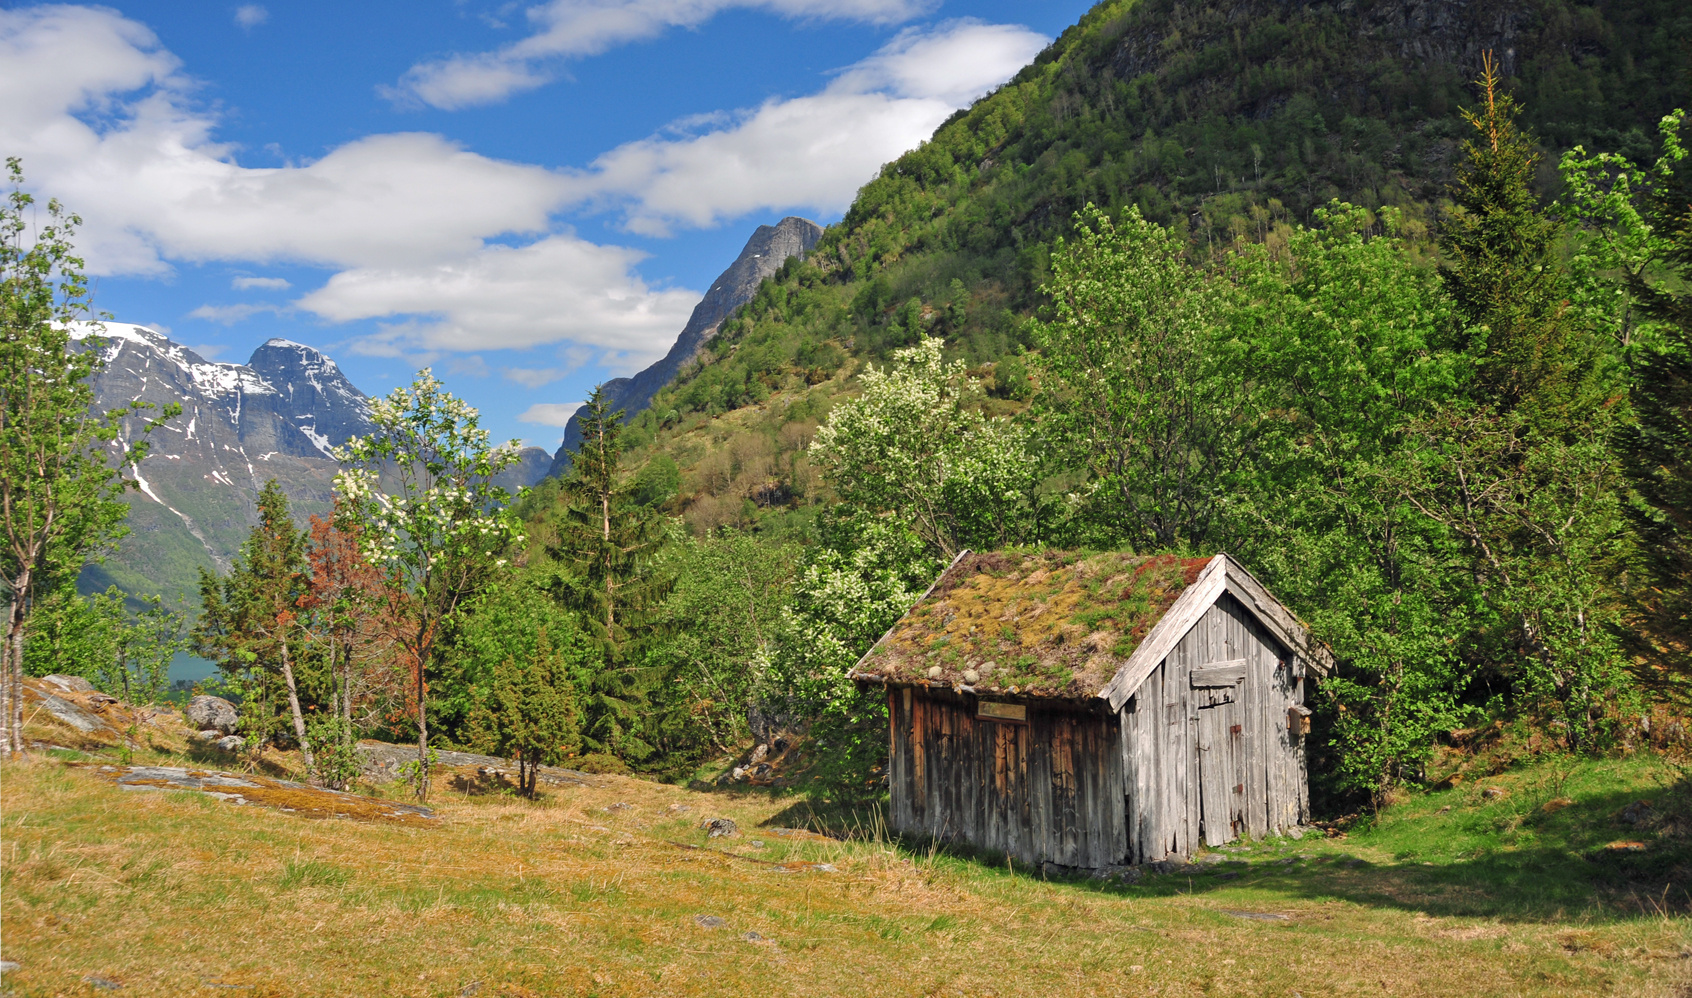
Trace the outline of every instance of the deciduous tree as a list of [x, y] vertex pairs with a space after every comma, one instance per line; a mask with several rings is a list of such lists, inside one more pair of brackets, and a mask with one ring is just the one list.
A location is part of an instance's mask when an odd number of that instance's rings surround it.
[[[29, 242], [28, 210], [35, 200], [21, 189], [24, 179], [18, 158], [7, 159], [12, 189], [0, 211], [0, 524], [4, 529], [4, 545], [0, 549], [0, 582], [8, 602], [7, 628], [0, 646], [0, 673], [6, 685], [8, 751], [22, 753], [22, 689], [25, 628], [38, 585], [76, 576], [90, 555], [121, 535], [127, 508], [118, 498], [128, 484], [120, 470], [137, 465], [148, 451], [144, 433], [123, 439], [125, 419], [149, 407], [143, 402], [102, 414], [94, 411], [91, 378], [104, 364], [97, 338], [73, 348], [71, 324], [94, 318], [89, 287], [71, 240], [81, 220], [54, 200], [47, 203], [47, 221]], [[171, 405], [143, 428], [149, 430], [181, 410]]]
[[419, 799], [427, 799], [429, 783], [428, 675], [442, 628], [489, 577], [507, 564], [508, 552], [525, 539], [521, 524], [507, 506], [512, 497], [492, 479], [519, 458], [519, 441], [493, 448], [476, 409], [451, 395], [427, 368], [410, 384], [372, 402], [373, 433], [349, 440], [336, 454], [346, 467], [336, 478], [339, 514], [345, 529], [357, 529], [367, 561], [382, 570], [384, 611], [396, 624], [396, 637], [408, 673], [411, 714], [417, 725], [418, 753], [415, 787]]

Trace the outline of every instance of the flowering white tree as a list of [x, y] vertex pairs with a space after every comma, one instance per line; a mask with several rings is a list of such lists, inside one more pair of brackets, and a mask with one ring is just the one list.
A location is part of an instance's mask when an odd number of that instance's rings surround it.
[[813, 459], [844, 503], [870, 513], [891, 513], [947, 560], [968, 544], [996, 546], [1021, 540], [1033, 526], [1038, 469], [1027, 428], [1011, 420], [986, 416], [978, 408], [985, 394], [961, 363], [945, 364], [939, 338], [932, 338], [894, 352], [892, 368], [865, 371], [862, 396], [837, 406], [809, 449]]
[[418, 728], [418, 760], [415, 784], [419, 799], [427, 799], [429, 780], [427, 667], [441, 627], [492, 573], [506, 565], [506, 554], [525, 540], [521, 524], [509, 507], [510, 496], [492, 478], [518, 459], [519, 441], [490, 448], [488, 432], [479, 427], [479, 411], [447, 392], [426, 368], [409, 387], [398, 388], [372, 405], [373, 434], [350, 439], [335, 455], [347, 467], [336, 477], [337, 511], [348, 527], [357, 526], [366, 560], [385, 571], [383, 591], [387, 612], [408, 669], [408, 695]]

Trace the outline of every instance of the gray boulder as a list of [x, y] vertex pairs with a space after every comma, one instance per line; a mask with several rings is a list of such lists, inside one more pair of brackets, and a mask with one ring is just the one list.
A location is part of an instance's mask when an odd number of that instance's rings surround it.
[[231, 753], [241, 751], [245, 746], [245, 739], [236, 735], [230, 735], [219, 739], [216, 743], [216, 747], [223, 751]]
[[216, 742], [225, 737], [223, 733], [215, 729], [207, 729], [196, 732], [193, 736], [197, 740], [205, 742]]
[[239, 725], [239, 717], [234, 705], [228, 701], [221, 698], [207, 695], [200, 695], [192, 698], [187, 705], [185, 712], [191, 723], [199, 730], [214, 729], [226, 735], [235, 732]]
[[59, 674], [54, 674], [42, 677], [42, 682], [52, 685], [63, 691], [72, 692], [96, 692], [96, 688], [84, 677]]
[[92, 713], [71, 701], [49, 694], [43, 698], [43, 705], [54, 717], [84, 733], [90, 733], [105, 727], [104, 723]]

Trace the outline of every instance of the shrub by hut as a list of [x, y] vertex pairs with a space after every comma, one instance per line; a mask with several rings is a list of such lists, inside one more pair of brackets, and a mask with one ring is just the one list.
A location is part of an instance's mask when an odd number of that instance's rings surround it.
[[956, 558], [928, 592], [852, 669], [851, 679], [886, 687], [891, 723], [891, 825], [900, 832], [963, 842], [1025, 862], [1089, 868], [1190, 856], [1200, 843], [1215, 847], [1239, 837], [1287, 833], [1308, 820], [1308, 791], [1303, 736], [1308, 730], [1306, 679], [1327, 674], [1332, 658], [1300, 622], [1230, 555], [1190, 559], [1117, 553], [965, 553]]

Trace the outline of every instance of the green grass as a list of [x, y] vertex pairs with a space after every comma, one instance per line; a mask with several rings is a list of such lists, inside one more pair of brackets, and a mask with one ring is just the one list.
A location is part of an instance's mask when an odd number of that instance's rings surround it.
[[[1692, 968], [1684, 905], [1684, 853], [1678, 842], [1614, 825], [1614, 810], [1641, 797], [1663, 803], [1676, 770], [1655, 758], [1525, 766], [1472, 787], [1409, 799], [1343, 837], [1242, 843], [1217, 864], [1125, 882], [1055, 877], [928, 843], [888, 841], [873, 810], [828, 809], [765, 791], [696, 792], [623, 777], [597, 777], [595, 787], [546, 788], [537, 803], [469, 791], [437, 795], [443, 821], [430, 829], [321, 819], [181, 794], [123, 792], [85, 772], [46, 760], [0, 767], [0, 928], [7, 958], [22, 965], [4, 983], [19, 998], [88, 993], [82, 977], [97, 973], [136, 995], [190, 995], [208, 984], [243, 985], [256, 995], [452, 996], [480, 980], [479, 995], [1304, 995], [1678, 995]], [[1585, 857], [1621, 834], [1649, 841], [1649, 851], [1611, 865]], [[722, 815], [740, 823], [738, 837], [708, 840], [698, 821]], [[1548, 814], [1539, 802], [1558, 791], [1576, 803]], [[851, 838], [777, 832], [803, 825]], [[1498, 799], [1478, 796], [1492, 784], [1508, 792]]]

